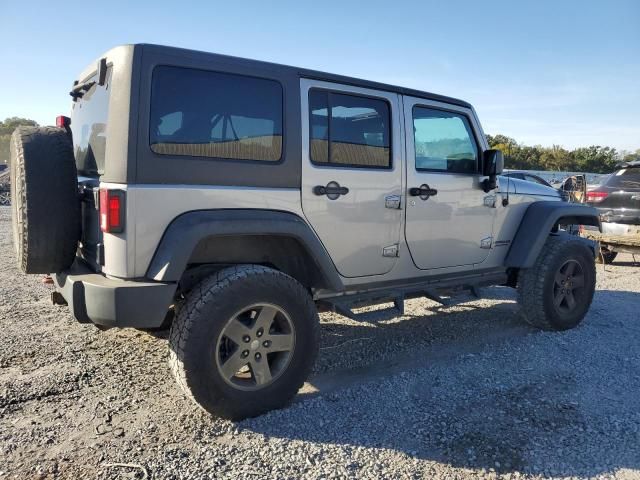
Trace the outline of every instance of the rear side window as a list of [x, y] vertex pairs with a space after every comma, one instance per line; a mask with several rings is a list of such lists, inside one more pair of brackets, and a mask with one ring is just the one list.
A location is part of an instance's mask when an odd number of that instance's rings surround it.
[[413, 110], [413, 114], [415, 150], [415, 166], [417, 170], [438, 171], [456, 173], [476, 173], [478, 169], [478, 149], [468, 119], [463, 114], [417, 106]]
[[162, 66], [154, 68], [152, 83], [150, 131], [150, 144], [152, 151], [159, 154], [273, 162], [279, 161], [282, 156], [283, 93], [280, 84], [276, 81], [231, 74], [176, 67]]
[[609, 177], [606, 182], [606, 186], [623, 189], [640, 189], [640, 168], [635, 167], [633, 168], [629, 168], [618, 170]]
[[310, 127], [310, 157], [313, 164], [338, 167], [391, 168], [391, 158], [390, 131], [390, 111], [389, 104], [383, 100], [359, 96], [342, 94], [314, 89], [309, 92]]

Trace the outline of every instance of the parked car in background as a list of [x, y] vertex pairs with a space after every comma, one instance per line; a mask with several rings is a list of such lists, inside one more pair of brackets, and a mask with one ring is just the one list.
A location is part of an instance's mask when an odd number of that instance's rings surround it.
[[[586, 191], [586, 203], [597, 208], [602, 224], [602, 236], [598, 239], [601, 243], [602, 260], [606, 263], [612, 262], [619, 252], [640, 253], [640, 161], [633, 161], [619, 164], [614, 172], [596, 188]], [[588, 231], [590, 234], [590, 229], [585, 227]], [[595, 231], [592, 235], [598, 235]]]
[[508, 177], [529, 181], [543, 185], [551, 187], [553, 186], [548, 182], [539, 176], [532, 174], [528, 172], [516, 171], [509, 171], [503, 174], [503, 176]]

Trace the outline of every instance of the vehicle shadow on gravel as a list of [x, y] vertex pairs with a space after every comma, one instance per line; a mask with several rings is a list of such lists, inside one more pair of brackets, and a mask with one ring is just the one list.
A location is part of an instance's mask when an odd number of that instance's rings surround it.
[[[538, 332], [521, 324], [513, 302], [497, 303], [468, 315], [464, 312], [411, 316], [407, 319], [383, 326], [377, 336], [393, 339], [396, 329], [408, 327], [406, 323], [421, 323], [435, 335], [449, 333], [435, 342], [408, 348], [403, 353], [349, 373], [331, 372], [311, 379], [339, 377], [325, 388], [319, 381], [319, 394], [302, 395], [291, 407], [239, 423], [239, 428], [274, 437], [326, 445], [339, 445], [357, 452], [360, 447], [388, 449], [414, 458], [448, 464], [454, 467], [557, 476], [595, 476], [625, 468], [640, 469], [640, 402], [635, 394], [640, 386], [640, 356], [632, 352], [631, 361], [607, 344], [590, 346], [585, 343], [624, 327], [640, 335], [639, 325], [631, 321], [629, 306], [640, 305], [640, 293], [602, 290], [597, 292], [591, 312], [583, 325], [569, 332]], [[512, 294], [491, 288], [492, 299], [513, 300]], [[372, 327], [344, 326], [349, 329], [370, 331]], [[359, 345], [361, 351], [371, 354], [371, 346]], [[636, 378], [638, 385], [629, 385], [629, 378]], [[454, 330], [463, 334], [451, 335]]]
[[640, 265], [640, 255], [636, 256], [636, 261], [631, 260], [627, 261], [616, 261], [613, 263], [606, 266], [623, 267], [639, 267]]

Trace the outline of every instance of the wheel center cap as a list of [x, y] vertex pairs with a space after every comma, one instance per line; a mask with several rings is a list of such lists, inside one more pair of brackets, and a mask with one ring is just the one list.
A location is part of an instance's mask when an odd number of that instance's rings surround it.
[[250, 348], [252, 351], [257, 350], [260, 344], [260, 342], [256, 339], [257, 340], [253, 340], [250, 345]]

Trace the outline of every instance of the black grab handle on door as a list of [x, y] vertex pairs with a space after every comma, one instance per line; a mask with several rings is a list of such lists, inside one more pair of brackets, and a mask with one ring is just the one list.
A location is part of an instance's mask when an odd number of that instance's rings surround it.
[[329, 185], [325, 186], [318, 185], [313, 188], [313, 192], [315, 195], [322, 196], [320, 195], [335, 196], [346, 195], [349, 191], [348, 187], [338, 186], [333, 186]]
[[438, 192], [437, 189], [433, 189], [427, 186], [423, 185], [424, 186], [418, 187], [410, 188], [409, 193], [411, 196], [428, 197], [437, 195]]

